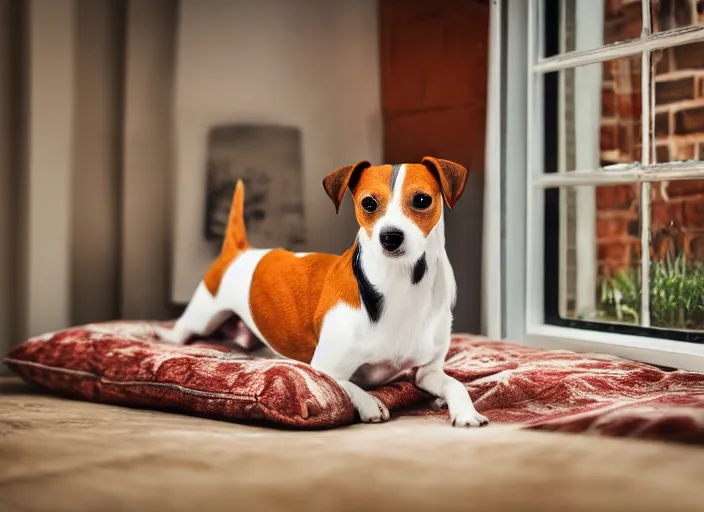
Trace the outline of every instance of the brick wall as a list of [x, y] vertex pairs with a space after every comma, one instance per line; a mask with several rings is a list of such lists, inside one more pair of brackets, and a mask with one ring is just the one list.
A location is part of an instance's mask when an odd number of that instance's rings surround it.
[[468, 185], [463, 197], [446, 219], [447, 251], [451, 260], [459, 263], [454, 267], [459, 293], [455, 310], [455, 326], [458, 330], [475, 331], [479, 329], [481, 299], [477, 285], [481, 280], [481, 258], [482, 218], [483, 178], [487, 97], [487, 80], [490, 8], [488, 0], [379, 0], [379, 35], [384, 148], [385, 163], [418, 162], [423, 156], [432, 155], [456, 161], [470, 169]]
[[382, 108], [384, 129], [384, 158], [386, 162], [414, 162], [427, 155], [436, 155], [459, 162], [475, 172], [483, 172], [484, 161], [487, 85], [489, 8], [487, 0], [382, 0], [379, 4]]
[[[704, 144], [704, 42], [667, 49], [652, 56], [655, 69], [655, 115], [654, 126], [656, 162], [662, 162], [703, 158]], [[601, 137], [601, 158], [604, 165], [640, 160], [641, 70], [640, 56], [604, 63], [603, 74]], [[683, 252], [687, 257], [704, 261], [704, 180], [653, 184], [651, 195], [651, 257], [662, 258], [669, 252], [674, 255]], [[597, 192], [597, 253], [601, 274], [610, 275], [616, 270], [639, 265], [640, 243], [639, 185], [621, 185], [614, 187], [598, 187]], [[641, 29], [640, 0], [607, 0], [605, 10], [605, 43], [639, 37]], [[701, 0], [652, 0], [654, 31], [704, 22], [704, 11]]]

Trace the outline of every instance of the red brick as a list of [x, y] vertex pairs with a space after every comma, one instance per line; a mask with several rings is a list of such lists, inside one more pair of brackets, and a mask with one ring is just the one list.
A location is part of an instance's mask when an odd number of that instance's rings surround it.
[[684, 100], [689, 100], [693, 99], [695, 90], [694, 77], [687, 77], [678, 80], [664, 81], [655, 83], [655, 100], [657, 105], [662, 105]]
[[678, 111], [675, 115], [675, 134], [690, 134], [704, 132], [704, 107], [697, 107]]
[[659, 113], [655, 115], [654, 129], [654, 133], [656, 137], [669, 136], [670, 132], [669, 121], [669, 113], [665, 112], [663, 113]]
[[607, 218], [605, 219], [601, 218], [596, 220], [596, 231], [598, 240], [604, 239], [621, 238], [628, 237], [628, 220], [621, 218]]
[[627, 57], [618, 60], [625, 69], [628, 69], [628, 75], [630, 79], [630, 86], [633, 93], [640, 97], [641, 85], [641, 58], [640, 54], [635, 56]]
[[692, 24], [692, 11], [690, 3], [691, 0], [673, 0], [669, 1], [661, 0], [650, 0], [651, 6], [657, 9], [651, 9], [655, 23], [655, 27], [656, 31], [664, 31], [682, 27], [686, 27]]
[[486, 103], [487, 80], [477, 78], [485, 77], [488, 63], [488, 47], [489, 7], [476, 2], [445, 1], [441, 2], [399, 2], [379, 7], [385, 12], [380, 22], [380, 45], [382, 106], [385, 114], [407, 113], [434, 108], [459, 107]]
[[704, 262], [704, 236], [700, 235], [692, 238], [689, 242], [689, 252], [688, 257], [692, 260], [696, 262]]
[[615, 150], [618, 148], [618, 132], [616, 124], [602, 124], [600, 131], [600, 149], [604, 151]]
[[704, 228], [704, 201], [700, 196], [684, 202], [684, 211], [686, 226], [689, 229]]
[[605, 20], [608, 21], [613, 19], [619, 15], [621, 10], [621, 0], [606, 0], [605, 5]]
[[652, 61], [655, 66], [655, 71], [656, 75], [664, 74], [670, 72], [671, 55], [671, 51], [672, 50], [668, 49], [657, 51], [652, 53]]
[[668, 145], [665, 144], [656, 146], [656, 160], [658, 163], [662, 163], [670, 161], [669, 153], [669, 149]]
[[673, 146], [672, 153], [671, 157], [673, 161], [678, 161], [691, 160], [695, 158], [695, 153], [696, 149], [694, 143], [682, 142], [676, 142]]
[[[651, 203], [662, 202], [666, 201], [661, 192], [663, 188], [660, 183], [653, 183], [651, 187]], [[666, 189], [667, 182], [662, 182]]]
[[640, 219], [629, 220], [627, 231], [628, 231], [628, 235], [634, 237], [639, 237], [640, 235], [641, 226]]
[[620, 40], [623, 29], [623, 23], [621, 19], [618, 18], [611, 21], [605, 22], [604, 29], [604, 44], [611, 44], [616, 42]]
[[621, 40], [637, 38], [640, 37], [642, 30], [642, 22], [641, 13], [642, 7], [640, 2], [633, 2], [626, 5], [622, 6], [621, 12], [623, 21], [623, 25], [621, 37]]
[[640, 98], [634, 94], [628, 93], [621, 93], [616, 95], [616, 101], [619, 117], [626, 119], [636, 119], [641, 115]]
[[610, 241], [598, 244], [598, 259], [601, 261], [621, 261], [625, 259], [627, 252], [629, 248], [629, 244], [627, 240], [621, 241]]
[[685, 197], [704, 193], [704, 179], [699, 179], [697, 180], [677, 180], [668, 182], [667, 193], [670, 198]]
[[685, 45], [677, 46], [673, 48], [673, 57], [675, 66], [677, 70], [690, 69], [702, 69], [702, 64], [704, 61], [704, 42], [698, 42]]
[[651, 204], [651, 229], [654, 230], [672, 226], [675, 227], [680, 227], [684, 226], [683, 207], [682, 203], [674, 203], [659, 202]]
[[484, 104], [451, 109], [431, 110], [414, 114], [387, 116], [384, 121], [384, 158], [389, 161], [419, 161], [426, 154], [448, 155], [447, 159], [462, 163], [466, 168], [483, 169], [486, 109]]
[[633, 103], [637, 105], [638, 111], [640, 111], [641, 81], [640, 58], [629, 58], [619, 59], [614, 69], [614, 89], [617, 94], [630, 94], [633, 98]]
[[603, 74], [602, 79], [605, 81], [613, 79], [614, 71], [615, 61], [607, 61], [602, 63], [602, 72]]
[[615, 95], [613, 89], [609, 88], [603, 88], [602, 91], [602, 117], [612, 117], [616, 114], [615, 101]]
[[652, 237], [650, 247], [650, 255], [652, 260], [665, 260], [669, 254], [670, 258], [673, 259], [677, 257], [678, 250], [677, 252], [675, 245], [675, 241], [672, 237], [667, 235], [659, 236], [655, 233]]
[[639, 236], [638, 238], [632, 238], [630, 245], [630, 256], [629, 267], [631, 267], [635, 264], [639, 264], [641, 253], [641, 244]]
[[640, 158], [641, 151], [636, 148], [636, 142], [640, 142], [640, 134], [635, 123], [624, 123], [619, 125], [618, 138], [618, 143], [619, 149], [623, 157], [633, 161], [638, 161]]
[[616, 186], [602, 186], [596, 188], [596, 193], [597, 209], [600, 211], [623, 211], [629, 209], [635, 198], [634, 189], [629, 185], [618, 185]]
[[697, 77], [697, 81], [696, 94], [698, 98], [700, 98], [704, 97], [704, 78], [700, 77]]
[[612, 271], [615, 271], [631, 267], [633, 263], [638, 261], [640, 252], [640, 246], [638, 241], [629, 238], [621, 241], [611, 241], [599, 244], [597, 253], [598, 259], [604, 267]]

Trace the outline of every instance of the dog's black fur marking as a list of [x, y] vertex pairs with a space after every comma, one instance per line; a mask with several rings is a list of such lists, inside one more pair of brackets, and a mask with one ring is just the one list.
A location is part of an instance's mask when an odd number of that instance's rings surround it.
[[418, 259], [413, 268], [411, 279], [413, 285], [420, 283], [424, 276], [427, 270], [427, 265], [425, 253]]
[[382, 294], [371, 284], [363, 270], [361, 263], [361, 248], [358, 242], [353, 255], [352, 264], [352, 270], [358, 285], [358, 289], [364, 306], [372, 323], [378, 322], [383, 312], [384, 298]]

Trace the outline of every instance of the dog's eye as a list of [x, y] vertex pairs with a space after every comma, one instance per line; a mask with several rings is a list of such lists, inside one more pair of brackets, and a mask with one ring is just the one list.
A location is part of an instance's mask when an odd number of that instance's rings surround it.
[[369, 213], [373, 213], [377, 208], [377, 203], [375, 199], [369, 196], [366, 197], [361, 200], [361, 205], [364, 210]]
[[428, 195], [423, 193], [419, 193], [414, 196], [412, 200], [413, 207], [420, 210], [425, 210], [430, 206], [432, 202], [432, 198]]

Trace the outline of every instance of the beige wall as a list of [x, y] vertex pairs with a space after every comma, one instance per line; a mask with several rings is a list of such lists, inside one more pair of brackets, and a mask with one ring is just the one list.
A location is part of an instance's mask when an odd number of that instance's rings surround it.
[[34, 0], [28, 3], [29, 46], [28, 123], [26, 186], [24, 201], [27, 223], [24, 260], [26, 267], [22, 283], [26, 290], [26, 296], [23, 304], [25, 321], [23, 328], [27, 336], [65, 327], [70, 323], [70, 264], [71, 182], [73, 159], [74, 80], [75, 76], [74, 31], [76, 8], [75, 0], [54, 0], [50, 2]]
[[142, 1], [103, 0], [0, 0], [0, 352], [4, 353], [16, 341], [32, 335], [80, 323], [125, 317], [170, 318], [168, 291], [168, 203], [171, 178], [171, 94], [175, 20], [178, 3], [168, 0]]
[[205, 195], [205, 156], [207, 131], [214, 123], [257, 122], [299, 126], [302, 132], [304, 183], [303, 190], [309, 250], [340, 252], [352, 243], [357, 227], [348, 200], [338, 218], [321, 185], [323, 177], [335, 167], [365, 159], [381, 163], [381, 117], [376, 0], [308, 0], [301, 2], [286, 0], [261, 0], [253, 2], [182, 0], [177, 52], [176, 91], [176, 168], [177, 176], [173, 286], [173, 299], [178, 302], [186, 302], [212, 259], [214, 250], [202, 238]]

